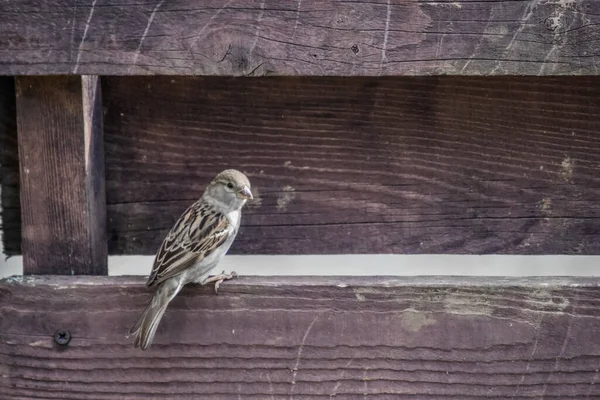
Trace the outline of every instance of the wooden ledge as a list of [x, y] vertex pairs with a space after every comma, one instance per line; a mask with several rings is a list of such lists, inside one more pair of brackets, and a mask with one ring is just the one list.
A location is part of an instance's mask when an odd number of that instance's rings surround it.
[[598, 74], [600, 3], [591, 0], [467, 1], [441, 0], [366, 1], [338, 2], [328, 1], [298, 2], [232, 2], [223, 0], [198, 2], [187, 0], [172, 2], [161, 0], [131, 3], [60, 0], [49, 2], [20, 0], [0, 3], [0, 21], [8, 21], [0, 27], [0, 74], [11, 75], [66, 74], [115, 75], [216, 75], [239, 76], [289, 75], [367, 76], [398, 75], [565, 75]]
[[[267, 288], [320, 288], [331, 287], [340, 288], [379, 287], [383, 288], [432, 287], [469, 287], [493, 290], [495, 288], [517, 287], [526, 288], [600, 288], [600, 277], [550, 276], [515, 277], [491, 276], [364, 276], [299, 276], [288, 275], [284, 276], [240, 276], [223, 284], [221, 291], [231, 291], [255, 289], [260, 290]], [[89, 287], [117, 286], [134, 290], [145, 289], [146, 277], [137, 275], [115, 276], [95, 276], [81, 275], [77, 276], [55, 275], [30, 275], [26, 276], [16, 275], [0, 280], [0, 287], [13, 285], [50, 288], [54, 290], [62, 290]], [[192, 290], [202, 294], [207, 289], [191, 284], [184, 290]]]
[[[210, 288], [188, 287], [173, 301], [158, 331], [154, 344], [146, 353], [133, 348], [125, 333], [150, 298], [142, 277], [68, 277], [38, 276], [10, 278], [0, 282], [0, 390], [6, 399], [145, 399], [149, 398], [258, 399], [378, 398], [461, 399], [477, 398], [500, 399], [514, 398], [579, 399], [600, 397], [600, 341], [596, 338], [600, 327], [600, 278], [531, 278], [521, 279], [442, 277], [413, 278], [383, 277], [243, 277], [223, 284], [218, 297]], [[56, 345], [52, 336], [57, 329], [67, 330], [73, 337], [67, 346]]]

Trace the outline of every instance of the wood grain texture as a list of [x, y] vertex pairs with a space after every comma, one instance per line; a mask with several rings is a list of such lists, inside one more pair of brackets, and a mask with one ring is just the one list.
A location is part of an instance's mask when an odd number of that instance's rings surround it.
[[[234, 254], [330, 254], [335, 253], [600, 254], [600, 211], [600, 120], [600, 79], [595, 77], [541, 78], [468, 78], [446, 77], [400, 78], [158, 78], [104, 78], [109, 246], [110, 254], [153, 254], [180, 213], [201, 194], [205, 184], [222, 168], [237, 167], [249, 173], [258, 199], [246, 207], [242, 229], [231, 250]], [[20, 248], [20, 229], [3, 232], [7, 249]], [[3, 211], [17, 222], [19, 208]], [[4, 192], [13, 204], [18, 204], [17, 192]]]
[[290, 1], [210, 0], [199, 3], [191, 0], [138, 2], [56, 0], [51, 2], [36, 0], [20, 0], [0, 3], [0, 74], [17, 75], [30, 74], [165, 75], [323, 75], [334, 76], [425, 75], [514, 75], [597, 74], [600, 61], [600, 3], [594, 0], [462, 1], [381, 0], [373, 1]]
[[1, 230], [4, 255], [15, 255], [21, 253], [21, 220], [19, 198], [19, 170], [18, 141], [16, 115], [15, 81], [13, 77], [0, 77], [0, 180]]
[[88, 237], [91, 263], [88, 267], [93, 274], [108, 274], [107, 259], [108, 255], [105, 181], [104, 138], [102, 93], [99, 76], [81, 76], [82, 92], [82, 104], [84, 140], [85, 174], [85, 183], [87, 210]]
[[547, 78], [353, 78], [151, 78], [108, 78], [104, 80], [109, 250], [112, 254], [154, 254], [168, 230], [185, 208], [199, 197], [208, 181], [221, 169], [232, 167], [245, 171], [251, 180], [257, 199], [246, 206], [240, 232], [230, 251], [236, 254], [457, 253], [468, 254], [600, 254], [600, 79], [593, 77], [561, 79]]
[[[152, 346], [146, 353], [133, 348], [125, 333], [151, 297], [143, 285], [143, 278], [112, 278], [102, 277], [20, 278], [0, 282], [0, 389], [4, 399], [201, 399], [486, 399], [600, 399], [600, 343], [596, 338], [600, 327], [600, 282], [596, 279], [525, 279], [521, 280], [412, 278], [242, 278], [224, 283], [217, 297], [210, 288], [186, 287], [170, 305]], [[67, 329], [73, 337], [67, 347], [58, 347], [51, 338], [56, 329]]]
[[97, 77], [18, 77], [16, 87], [21, 189], [23, 252], [24, 273], [29, 274], [107, 274], [106, 207], [104, 184], [101, 95]]

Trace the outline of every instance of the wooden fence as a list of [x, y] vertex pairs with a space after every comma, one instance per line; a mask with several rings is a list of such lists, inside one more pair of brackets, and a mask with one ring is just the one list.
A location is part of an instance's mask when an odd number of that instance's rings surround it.
[[2, 238], [6, 255], [23, 255], [25, 275], [0, 281], [0, 399], [321, 399], [600, 399], [600, 279], [569, 277], [542, 278], [242, 277], [222, 284], [219, 297], [208, 288], [188, 287], [171, 303], [150, 350], [140, 352], [125, 335], [151, 296], [141, 277], [106, 277], [108, 254], [153, 254], [175, 220], [219, 170], [232, 166], [249, 174], [256, 198], [248, 204], [232, 254], [600, 254], [600, 24], [600, 4], [593, 1], [385, 1], [375, 2], [227, 1], [134, 3], [19, 0], [0, 4], [0, 135]]

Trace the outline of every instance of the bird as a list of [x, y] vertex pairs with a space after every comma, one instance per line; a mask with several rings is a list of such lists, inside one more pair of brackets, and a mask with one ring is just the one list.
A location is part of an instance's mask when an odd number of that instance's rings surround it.
[[184, 286], [189, 283], [197, 283], [204, 285], [214, 282], [214, 289], [216, 294], [222, 281], [234, 278], [237, 274], [233, 271], [227, 275], [224, 270], [221, 274], [210, 276], [211, 271], [215, 269], [229, 249], [237, 235], [240, 225], [243, 207], [247, 201], [253, 199], [250, 182], [244, 173], [234, 169], [226, 169], [216, 175], [206, 187], [201, 198], [187, 208], [175, 223], [164, 239], [155, 256], [153, 266], [146, 283], [146, 287], [156, 287], [153, 297], [127, 336], [135, 335], [134, 347], [143, 350], [148, 349], [152, 343], [158, 326], [169, 304]]

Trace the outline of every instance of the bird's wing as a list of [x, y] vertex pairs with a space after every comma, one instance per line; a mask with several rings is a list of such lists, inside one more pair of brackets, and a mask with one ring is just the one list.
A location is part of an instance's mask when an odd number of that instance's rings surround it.
[[154, 286], [165, 280], [177, 275], [209, 255], [226, 241], [232, 231], [229, 221], [224, 215], [216, 211], [210, 206], [200, 200], [188, 208], [182, 215], [167, 235], [157, 253], [152, 270], [147, 282], [147, 286]]

